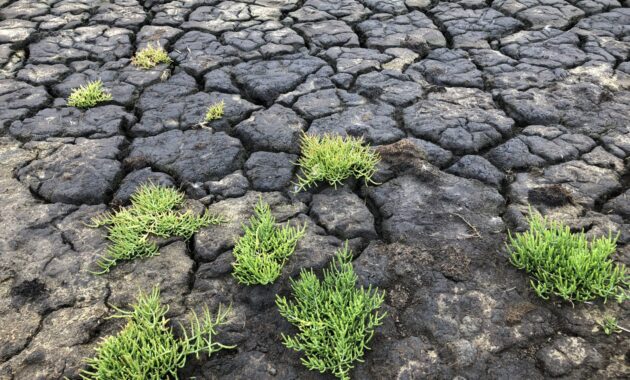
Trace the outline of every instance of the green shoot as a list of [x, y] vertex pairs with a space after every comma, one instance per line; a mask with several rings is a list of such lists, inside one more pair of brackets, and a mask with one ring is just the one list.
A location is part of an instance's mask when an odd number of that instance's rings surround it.
[[133, 65], [137, 66], [144, 69], [149, 69], [163, 63], [166, 64], [171, 64], [172, 61], [168, 54], [158, 43], [157, 47], [154, 47], [149, 44], [143, 49], [137, 52], [135, 56], [131, 60]]
[[165, 316], [169, 307], [161, 305], [159, 291], [157, 287], [148, 295], [141, 293], [130, 311], [113, 308], [119, 313], [111, 317], [127, 319], [127, 325], [116, 335], [108, 337], [101, 341], [97, 348], [95, 357], [86, 359], [89, 368], [81, 371], [80, 376], [85, 380], [123, 379], [142, 380], [178, 379], [177, 371], [184, 366], [189, 356], [194, 354], [198, 358], [201, 353], [212, 354], [222, 349], [235, 348], [213, 341], [217, 327], [225, 324], [230, 310], [219, 307], [217, 314], [213, 317], [206, 306], [203, 310], [203, 315], [201, 319], [193, 312], [188, 332], [182, 325], [183, 337], [177, 339], [168, 325], [169, 321]]
[[362, 138], [335, 136], [330, 135], [314, 136], [303, 134], [301, 141], [301, 156], [296, 164], [301, 168], [302, 174], [298, 176], [297, 191], [306, 189], [321, 181], [325, 181], [330, 185], [335, 187], [350, 177], [364, 180], [366, 184], [373, 183], [372, 178], [376, 171], [376, 165], [380, 160], [380, 156], [368, 146], [364, 146]]
[[350, 379], [349, 373], [355, 361], [361, 362], [365, 350], [370, 348], [367, 345], [373, 336], [375, 328], [381, 325], [386, 314], [378, 311], [384, 299], [384, 294], [375, 289], [356, 288], [357, 277], [351, 263], [352, 255], [347, 246], [340, 250], [329, 268], [324, 270], [323, 281], [319, 280], [312, 270], [302, 270], [299, 280], [290, 280], [295, 300], [289, 301], [285, 297], [276, 296], [276, 303], [282, 316], [300, 331], [294, 336], [282, 335], [284, 346], [303, 353], [302, 363], [310, 370], [316, 370], [321, 373], [330, 372], [339, 379], [345, 380]]
[[209, 106], [206, 112], [204, 119], [205, 122], [208, 122], [220, 119], [223, 117], [224, 113], [224, 104], [225, 104], [223, 100], [220, 101], [210, 106]]
[[609, 236], [596, 239], [589, 243], [583, 231], [579, 233], [571, 233], [569, 227], [542, 217], [537, 213], [529, 218], [530, 229], [526, 232], [509, 237], [508, 249], [510, 253], [510, 262], [519, 269], [523, 269], [533, 277], [531, 284], [537, 295], [544, 299], [554, 295], [569, 301], [585, 302], [601, 297], [606, 300], [611, 296], [622, 302], [627, 296], [629, 277], [624, 265], [615, 265], [610, 257], [616, 250], [616, 237]]
[[67, 102], [68, 106], [80, 108], [88, 108], [93, 107], [99, 103], [112, 100], [112, 95], [104, 90], [102, 82], [98, 79], [97, 81], [89, 82], [85, 85], [73, 90], [69, 97]]
[[293, 253], [300, 238], [304, 235], [305, 227], [297, 228], [288, 226], [278, 227], [268, 204], [259, 199], [254, 211], [254, 215], [249, 219], [249, 226], [244, 226], [245, 235], [237, 241], [233, 251], [235, 259], [233, 266], [233, 275], [241, 284], [250, 285], [257, 284], [264, 285], [272, 283], [280, 276], [283, 267], [288, 259]]
[[603, 330], [606, 335], [610, 335], [614, 333], [618, 333], [622, 331], [622, 330], [618, 325], [617, 319], [613, 316], [608, 315], [603, 318], [603, 320], [599, 323]]
[[185, 199], [183, 194], [174, 189], [150, 184], [145, 184], [131, 198], [132, 206], [119, 210], [113, 214], [109, 212], [92, 219], [92, 227], [107, 226], [108, 234], [108, 239], [111, 243], [108, 247], [105, 255], [98, 260], [97, 264], [101, 269], [100, 274], [107, 272], [121, 261], [154, 256], [158, 254], [158, 245], [151, 240], [151, 236], [166, 238], [173, 236], [178, 236], [188, 240], [197, 231], [212, 224], [220, 224], [222, 219], [207, 212], [200, 216], [193, 214], [190, 210], [183, 212], [174, 210], [183, 204]]

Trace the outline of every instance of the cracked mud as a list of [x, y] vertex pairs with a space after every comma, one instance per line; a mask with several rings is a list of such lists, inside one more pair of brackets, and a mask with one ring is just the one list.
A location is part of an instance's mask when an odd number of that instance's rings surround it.
[[[200, 379], [327, 379], [302, 367], [298, 355], [282, 346], [278, 333], [291, 331], [274, 306], [275, 293], [288, 294], [288, 278], [309, 267], [323, 268], [346, 239], [355, 253], [354, 266], [362, 284], [372, 284], [386, 291], [387, 320], [377, 331], [365, 360], [352, 371], [353, 379], [460, 379], [627, 378], [630, 374], [630, 339], [627, 333], [605, 336], [596, 322], [612, 312], [623, 326], [630, 325], [630, 304], [595, 303], [572, 306], [539, 300], [529, 286], [529, 278], [509, 265], [504, 245], [508, 230], [523, 230], [528, 204], [592, 236], [620, 232], [616, 261], [630, 264], [630, 2], [615, 0], [238, 0], [0, 0], [0, 379], [74, 379], [100, 338], [118, 331], [122, 321], [108, 319], [111, 305], [126, 307], [140, 290], [158, 284], [174, 320], [183, 319], [193, 310], [231, 303], [235, 312], [218, 339], [239, 348], [190, 362], [180, 375]], [[185, 189], [190, 207], [224, 214], [228, 224], [199, 231], [189, 242], [173, 239], [163, 242], [159, 257], [125, 263], [103, 277], [88, 273], [106, 243], [104, 232], [86, 227], [88, 219], [110, 208], [127, 204], [134, 189], [147, 180]], [[276, 285], [243, 288], [231, 276], [232, 247], [260, 195], [268, 202], [279, 222], [307, 224], [306, 234]], [[297, 194], [292, 193], [301, 132], [363, 136], [383, 157], [373, 187], [351, 181], [337, 190], [321, 187]], [[113, 101], [85, 111], [65, 106], [71, 89], [98, 78], [113, 96]], [[135, 51], [158, 42], [168, 51], [174, 63], [143, 71], [130, 63]], [[199, 128], [208, 105], [224, 101], [224, 117]]]

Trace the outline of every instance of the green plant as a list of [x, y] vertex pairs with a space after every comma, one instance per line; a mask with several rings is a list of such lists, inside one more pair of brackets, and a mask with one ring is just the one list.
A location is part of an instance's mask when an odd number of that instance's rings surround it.
[[614, 264], [610, 257], [616, 250], [616, 237], [609, 236], [596, 239], [589, 243], [583, 231], [579, 233], [571, 233], [570, 228], [559, 222], [549, 220], [530, 211], [529, 231], [513, 236], [509, 235], [508, 248], [510, 255], [510, 262], [519, 269], [523, 269], [533, 277], [531, 284], [537, 295], [546, 300], [552, 294], [565, 300], [583, 302], [602, 296], [605, 300], [613, 296], [620, 301], [627, 297], [628, 277], [625, 266]]
[[141, 257], [150, 257], [158, 254], [158, 245], [151, 240], [152, 236], [167, 238], [173, 236], [177, 236], [188, 239], [201, 228], [214, 224], [220, 224], [222, 219], [207, 212], [199, 216], [189, 210], [184, 212], [175, 210], [184, 203], [185, 195], [172, 188], [158, 186], [150, 183], [141, 186], [131, 199], [131, 206], [120, 210], [112, 214], [108, 212], [92, 219], [91, 227], [107, 226], [109, 245], [105, 254], [96, 263], [101, 269], [99, 273], [106, 273], [121, 260], [129, 260]]
[[349, 379], [349, 372], [353, 367], [353, 362], [361, 361], [365, 350], [374, 333], [374, 329], [381, 324], [386, 314], [378, 311], [384, 299], [384, 294], [370, 287], [366, 289], [356, 287], [357, 278], [351, 263], [352, 255], [346, 244], [345, 248], [339, 250], [330, 267], [324, 270], [323, 281], [319, 280], [312, 270], [302, 270], [298, 281], [290, 280], [295, 300], [291, 301], [277, 295], [276, 301], [280, 314], [300, 331], [294, 336], [282, 335], [284, 345], [289, 348], [303, 352], [305, 356], [300, 360], [307, 368], [323, 373], [328, 371], [340, 379]]
[[71, 106], [79, 108], [89, 108], [106, 101], [112, 100], [112, 95], [104, 90], [102, 82], [99, 80], [89, 82], [85, 85], [73, 90], [70, 95], [67, 102], [68, 106]]
[[607, 315], [599, 323], [603, 330], [606, 335], [610, 335], [614, 333], [618, 333], [622, 331], [622, 330], [618, 325], [617, 319], [613, 316]]
[[336, 136], [328, 135], [319, 136], [303, 134], [301, 140], [301, 156], [296, 164], [301, 168], [302, 174], [298, 176], [297, 191], [305, 189], [320, 181], [326, 181], [330, 185], [335, 187], [347, 178], [352, 177], [364, 180], [366, 184], [373, 183], [372, 178], [376, 171], [376, 165], [380, 160], [380, 156], [368, 146], [364, 146], [362, 138]]
[[243, 226], [245, 233], [237, 242], [233, 250], [234, 259], [232, 275], [241, 283], [247, 285], [259, 284], [264, 285], [274, 282], [279, 276], [286, 261], [294, 251], [298, 241], [304, 234], [305, 226], [301, 228], [291, 227], [287, 225], [280, 227], [276, 226], [276, 220], [271, 213], [270, 206], [260, 199], [254, 209], [254, 214], [249, 221], [249, 226]]
[[135, 56], [131, 60], [133, 65], [146, 69], [152, 68], [159, 64], [163, 63], [168, 64], [172, 63], [172, 61], [168, 54], [158, 43], [157, 47], [154, 47], [149, 44], [143, 49], [137, 52]]
[[217, 326], [225, 324], [230, 310], [219, 307], [217, 314], [213, 317], [206, 306], [203, 310], [201, 321], [195, 312], [191, 315], [189, 332], [180, 324], [183, 335], [180, 339], [175, 337], [169, 324], [169, 320], [165, 317], [169, 306], [162, 306], [158, 289], [154, 288], [151, 294], [147, 295], [141, 293], [129, 312], [113, 307], [118, 313], [110, 318], [122, 318], [128, 321], [126, 325], [117, 335], [108, 337], [101, 341], [96, 350], [96, 356], [85, 360], [89, 368], [81, 371], [81, 378], [85, 380], [104, 380], [114, 379], [145, 380], [178, 379], [177, 370], [184, 366], [188, 357], [194, 354], [198, 359], [202, 352], [210, 355], [222, 349], [235, 348], [214, 341]]
[[204, 119], [205, 122], [209, 122], [215, 120], [221, 119], [223, 117], [224, 113], [224, 104], [225, 104], [223, 100], [220, 100], [222, 101], [213, 104], [213, 105], [209, 106], [206, 112]]

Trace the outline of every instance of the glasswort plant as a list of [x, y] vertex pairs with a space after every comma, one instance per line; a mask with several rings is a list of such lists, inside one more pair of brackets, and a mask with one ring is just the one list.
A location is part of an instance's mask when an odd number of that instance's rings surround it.
[[156, 48], [149, 44], [143, 49], [137, 52], [135, 56], [132, 59], [132, 64], [141, 68], [145, 69], [149, 69], [163, 63], [168, 64], [172, 63], [172, 61], [168, 54], [158, 43]]
[[528, 231], [513, 236], [509, 235], [508, 248], [510, 255], [510, 262], [519, 269], [523, 269], [533, 277], [531, 284], [537, 295], [546, 300], [553, 294], [565, 300], [581, 302], [588, 301], [601, 297], [605, 300], [611, 297], [621, 301], [628, 297], [629, 278], [625, 266], [614, 264], [610, 257], [616, 250], [616, 238], [611, 235], [588, 242], [583, 231], [579, 233], [571, 233], [570, 228], [559, 222], [549, 220], [536, 213], [528, 218], [530, 227]]
[[145, 183], [131, 198], [131, 206], [120, 210], [112, 214], [108, 212], [92, 219], [91, 227], [107, 226], [109, 245], [105, 254], [96, 263], [101, 269], [100, 274], [107, 272], [120, 261], [144, 257], [150, 257], [158, 254], [158, 248], [155, 242], [151, 241], [152, 236], [167, 238], [173, 236], [178, 236], [188, 240], [197, 231], [212, 224], [220, 224], [222, 219], [207, 212], [202, 215], [196, 215], [189, 210], [184, 212], [174, 210], [182, 205], [185, 199], [184, 194], [174, 189]]
[[350, 177], [364, 180], [366, 184], [373, 183], [372, 178], [376, 171], [376, 165], [380, 160], [380, 156], [368, 146], [364, 146], [362, 138], [335, 136], [326, 134], [321, 136], [303, 134], [301, 141], [301, 156], [296, 164], [301, 168], [302, 173], [298, 175], [297, 191], [303, 190], [312, 186], [317, 182], [324, 181], [335, 187]]
[[68, 106], [80, 108], [88, 108], [93, 107], [99, 103], [112, 100], [112, 95], [104, 90], [102, 82], [99, 80], [89, 82], [85, 85], [73, 90], [68, 99], [67, 104]]
[[304, 234], [305, 226], [301, 228], [291, 227], [287, 225], [280, 227], [276, 226], [276, 220], [271, 213], [270, 206], [260, 198], [254, 210], [254, 215], [250, 218], [248, 226], [244, 226], [245, 234], [237, 242], [233, 251], [234, 258], [232, 275], [242, 284], [249, 285], [259, 284], [264, 285], [273, 283], [280, 275], [286, 261], [293, 253], [299, 240]]
[[114, 307], [118, 313], [111, 318], [124, 318], [127, 322], [126, 326], [116, 335], [105, 338], [96, 349], [96, 356], [85, 360], [89, 368], [81, 371], [80, 375], [83, 380], [107, 380], [114, 379], [147, 380], [178, 379], [177, 371], [184, 366], [189, 356], [194, 355], [198, 358], [201, 353], [212, 354], [222, 349], [235, 348], [214, 341], [217, 326], [225, 324], [230, 310], [219, 307], [217, 314], [213, 317], [206, 306], [203, 310], [203, 315], [201, 319], [193, 312], [188, 331], [182, 325], [183, 337], [177, 339], [168, 325], [169, 321], [165, 316], [169, 307], [161, 305], [159, 291], [157, 287], [148, 295], [141, 293], [129, 312]]
[[346, 247], [339, 251], [328, 269], [324, 269], [323, 280], [319, 280], [312, 270], [302, 270], [298, 280], [290, 280], [294, 298], [291, 302], [284, 297], [277, 296], [276, 301], [280, 314], [298, 329], [298, 333], [293, 336], [282, 335], [285, 346], [303, 353], [302, 363], [308, 368], [322, 373], [330, 372], [339, 379], [346, 380], [350, 379], [349, 373], [355, 361], [361, 361], [365, 350], [374, 333], [375, 328], [381, 324], [386, 314], [378, 311], [384, 299], [384, 294], [370, 287], [366, 289], [356, 287], [357, 277], [351, 264], [352, 254]]

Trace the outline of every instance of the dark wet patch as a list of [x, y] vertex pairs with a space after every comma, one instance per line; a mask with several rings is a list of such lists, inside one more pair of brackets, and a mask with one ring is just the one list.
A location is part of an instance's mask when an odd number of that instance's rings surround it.
[[15, 286], [11, 289], [10, 294], [12, 298], [13, 303], [16, 307], [20, 307], [26, 303], [41, 299], [45, 297], [47, 290], [45, 284], [38, 279], [34, 279], [32, 280], [26, 280]]
[[573, 203], [573, 200], [570, 194], [561, 185], [553, 185], [549, 186], [541, 187], [530, 189], [528, 192], [528, 199], [531, 204], [541, 204], [553, 207], [558, 207]]

